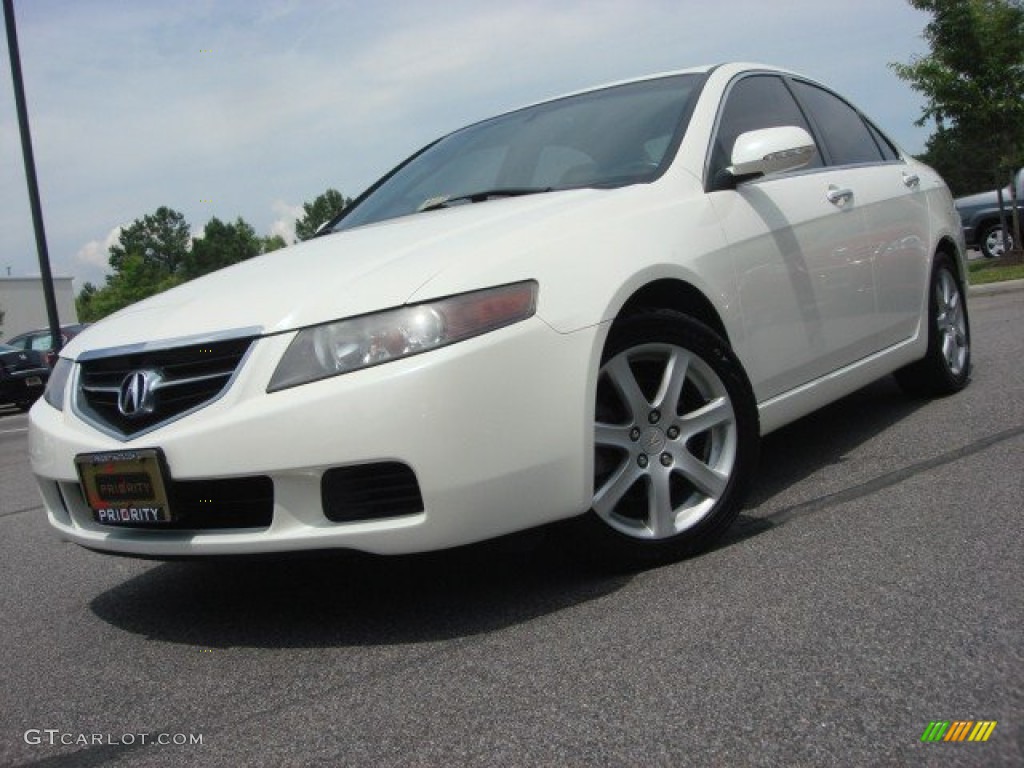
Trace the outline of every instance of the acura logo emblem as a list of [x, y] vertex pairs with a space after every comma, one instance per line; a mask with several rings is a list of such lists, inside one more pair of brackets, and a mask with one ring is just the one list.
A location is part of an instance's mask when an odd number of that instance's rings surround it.
[[161, 380], [160, 374], [152, 370], [141, 370], [132, 373], [125, 377], [120, 386], [118, 396], [118, 408], [121, 414], [130, 418], [136, 418], [152, 413], [155, 405], [155, 392]]

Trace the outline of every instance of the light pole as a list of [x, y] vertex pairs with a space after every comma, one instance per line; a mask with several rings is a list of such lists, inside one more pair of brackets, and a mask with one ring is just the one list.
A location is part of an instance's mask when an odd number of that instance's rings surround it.
[[62, 347], [62, 338], [46, 241], [29, 126], [27, 109], [22, 78], [13, 4], [13, 0], [3, 0], [4, 14], [14, 90], [29, 196], [48, 319], [55, 351]]

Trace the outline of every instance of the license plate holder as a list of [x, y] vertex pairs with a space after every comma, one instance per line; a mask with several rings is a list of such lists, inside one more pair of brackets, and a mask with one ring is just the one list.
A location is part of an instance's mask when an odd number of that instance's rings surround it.
[[166, 526], [175, 522], [168, 496], [166, 479], [170, 475], [161, 449], [152, 448], [78, 455], [75, 461], [86, 501], [96, 522], [104, 525], [133, 527], [142, 526]]

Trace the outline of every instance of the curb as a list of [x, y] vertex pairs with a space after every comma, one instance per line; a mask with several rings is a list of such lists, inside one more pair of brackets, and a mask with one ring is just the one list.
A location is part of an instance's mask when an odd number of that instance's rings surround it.
[[1024, 279], [1018, 279], [972, 286], [968, 286], [968, 296], [988, 296], [1015, 292], [1024, 291]]

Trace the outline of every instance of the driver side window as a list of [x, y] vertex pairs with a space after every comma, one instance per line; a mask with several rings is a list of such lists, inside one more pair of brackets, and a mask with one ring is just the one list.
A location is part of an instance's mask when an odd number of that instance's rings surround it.
[[[738, 136], [748, 131], [783, 126], [797, 126], [813, 134], [794, 98], [780, 77], [772, 75], [756, 75], [746, 77], [733, 84], [726, 97], [712, 144], [708, 178], [712, 188], [718, 188], [715, 182], [729, 165], [733, 147]], [[816, 152], [805, 168], [822, 167], [820, 152]]]

